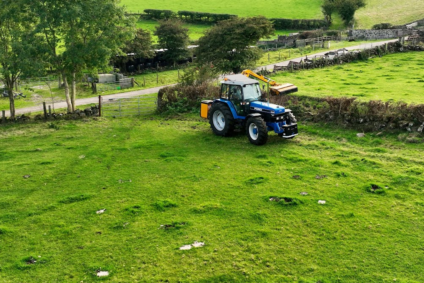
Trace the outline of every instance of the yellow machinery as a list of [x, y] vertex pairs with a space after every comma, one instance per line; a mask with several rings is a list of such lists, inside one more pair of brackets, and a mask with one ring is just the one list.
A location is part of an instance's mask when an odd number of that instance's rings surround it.
[[254, 72], [250, 70], [243, 70], [241, 73], [247, 77], [252, 77], [260, 80], [264, 82], [269, 84], [270, 91], [272, 95], [277, 95], [286, 94], [298, 91], [298, 87], [292, 84], [288, 83], [283, 84], [279, 84], [273, 80], [262, 75], [259, 75]]

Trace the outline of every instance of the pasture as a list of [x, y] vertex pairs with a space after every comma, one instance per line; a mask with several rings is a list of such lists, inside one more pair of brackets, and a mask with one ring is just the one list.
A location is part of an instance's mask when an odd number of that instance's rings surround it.
[[392, 54], [381, 57], [372, 58], [366, 61], [359, 61], [352, 63], [320, 69], [309, 70], [291, 73], [286, 72], [273, 75], [271, 77], [280, 83], [289, 82], [299, 86], [299, 94], [318, 97], [333, 96], [337, 97], [344, 96], [352, 96], [362, 100], [402, 101], [410, 103], [420, 104], [424, 103], [424, 75], [422, 71], [424, 64], [423, 52], [409, 52]]
[[[266, 146], [258, 147], [251, 145], [244, 134], [229, 138], [214, 137], [207, 123], [196, 114], [173, 117], [150, 116], [140, 119], [103, 119], [0, 126], [2, 185], [0, 189], [0, 274], [2, 282], [50, 282], [55, 281], [90, 282], [105, 279], [109, 282], [391, 282], [423, 282], [422, 263], [424, 210], [422, 144], [407, 143], [407, 134], [398, 133], [357, 137], [356, 131], [300, 122], [299, 136], [292, 140], [283, 140], [273, 135]], [[205, 246], [183, 251], [178, 248], [195, 242], [204, 242]], [[107, 271], [111, 274], [105, 278], [96, 278], [97, 270]], [[103, 214], [95, 213], [106, 208]]]
[[[253, 16], [262, 15], [268, 18], [290, 18], [294, 19], [323, 18], [320, 7], [322, 0], [300, 0], [296, 1], [284, 0], [283, 1], [269, 0], [253, 3], [245, 0], [241, 1], [233, 2], [218, 0], [202, 2], [198, 1], [189, 1], [163, 0], [154, 2], [134, 0], [123, 0], [122, 3], [127, 7], [128, 11], [135, 12], [141, 12], [145, 9], [167, 9], [175, 11], [193, 11], [217, 13], [234, 14], [241, 16]], [[423, 18], [424, 2], [419, 0], [392, 1], [380, 0], [368, 0], [366, 7], [357, 11], [355, 17], [358, 21], [354, 28], [370, 28], [375, 24], [388, 22], [396, 25], [405, 24]]]

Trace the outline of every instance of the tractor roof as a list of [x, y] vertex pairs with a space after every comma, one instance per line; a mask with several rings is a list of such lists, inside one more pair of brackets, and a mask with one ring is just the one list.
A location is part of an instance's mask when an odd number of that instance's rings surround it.
[[224, 76], [224, 81], [221, 81], [222, 84], [245, 85], [248, 84], [253, 84], [258, 83], [258, 81], [247, 77], [241, 74], [237, 74], [235, 75], [230, 75]]

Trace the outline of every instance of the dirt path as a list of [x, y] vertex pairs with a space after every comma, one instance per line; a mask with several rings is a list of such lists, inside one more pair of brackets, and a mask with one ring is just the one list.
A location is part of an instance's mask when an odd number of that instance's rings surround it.
[[[103, 96], [104, 99], [128, 98], [143, 95], [156, 93], [165, 86], [161, 86], [153, 88], [122, 93], [107, 95]], [[370, 49], [374, 47], [384, 45], [387, 43], [397, 41], [397, 38], [392, 40], [363, 44], [345, 48], [348, 50], [366, 49]], [[43, 111], [42, 105], [38, 105], [36, 106], [28, 107], [16, 109], [16, 115], [24, 114]], [[266, 68], [268, 70], [273, 70], [274, 65], [283, 66], [287, 66], [290, 61], [301, 62], [299, 61], [305, 57], [300, 57], [292, 59], [259, 67], [256, 69], [258, 70]], [[76, 106], [98, 103], [98, 97], [94, 97], [90, 98], [76, 99]], [[55, 102], [55, 109], [67, 108], [65, 100], [62, 102]], [[311, 58], [316, 55], [317, 56], [321, 56], [330, 51], [331, 50], [327, 50], [322, 52], [311, 55], [310, 53], [309, 57]], [[6, 112], [6, 116], [10, 115], [8, 109]]]

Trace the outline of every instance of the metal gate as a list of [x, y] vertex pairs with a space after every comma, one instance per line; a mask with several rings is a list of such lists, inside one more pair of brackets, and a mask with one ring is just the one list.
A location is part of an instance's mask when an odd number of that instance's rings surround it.
[[102, 116], [109, 117], [121, 117], [138, 116], [152, 114], [156, 111], [157, 107], [157, 96], [137, 96], [139, 97], [127, 98], [116, 98], [112, 99], [102, 98]]

